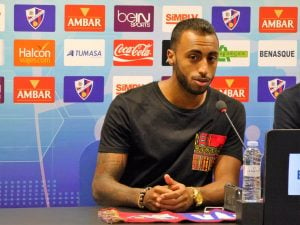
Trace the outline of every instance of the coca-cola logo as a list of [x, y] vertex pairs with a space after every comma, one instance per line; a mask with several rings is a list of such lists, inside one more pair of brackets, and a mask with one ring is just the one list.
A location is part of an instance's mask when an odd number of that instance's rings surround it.
[[153, 40], [115, 40], [114, 43], [114, 65], [117, 66], [148, 66], [153, 64]]
[[115, 48], [114, 55], [117, 56], [124, 56], [140, 56], [145, 57], [150, 56], [152, 52], [151, 50], [152, 44], [139, 44], [135, 46], [125, 46], [124, 44], [120, 44]]

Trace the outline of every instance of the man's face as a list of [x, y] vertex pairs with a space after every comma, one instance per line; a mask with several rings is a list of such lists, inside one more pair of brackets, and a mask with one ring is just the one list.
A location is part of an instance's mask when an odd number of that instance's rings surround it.
[[185, 31], [181, 36], [180, 40], [176, 45], [174, 50], [168, 50], [168, 59], [169, 63], [173, 65], [173, 72], [179, 83], [185, 90], [191, 94], [198, 95], [203, 94], [207, 89], [214, 77], [216, 71], [217, 65], [219, 43], [215, 35], [201, 35], [196, 33], [192, 31]]

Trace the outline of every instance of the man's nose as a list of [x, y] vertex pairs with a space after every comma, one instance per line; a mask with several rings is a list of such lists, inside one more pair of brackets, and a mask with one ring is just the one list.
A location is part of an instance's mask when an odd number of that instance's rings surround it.
[[202, 76], [206, 76], [208, 72], [208, 63], [206, 59], [202, 59], [198, 64], [198, 73]]

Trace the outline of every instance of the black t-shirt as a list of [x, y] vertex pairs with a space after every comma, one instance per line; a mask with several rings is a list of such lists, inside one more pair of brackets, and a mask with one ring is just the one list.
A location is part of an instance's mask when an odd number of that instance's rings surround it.
[[224, 113], [219, 112], [215, 107], [217, 100], [222, 100], [226, 102], [228, 108], [227, 112], [243, 139], [245, 126], [245, 111], [243, 105], [239, 102], [209, 87], [205, 102], [198, 109], [185, 109], [179, 108], [169, 102], [163, 95], [158, 85], [158, 81], [133, 89], [116, 97], [110, 106], [103, 125], [99, 150], [100, 152], [123, 153], [129, 154], [126, 168], [121, 178], [120, 182], [132, 187], [142, 187], [158, 185], [164, 185], [163, 175], [167, 173], [171, 175], [174, 179], [188, 186], [200, 186], [212, 182], [212, 170], [215, 160], [219, 154], [233, 156], [242, 161], [242, 145], [227, 119]]
[[276, 129], [299, 129], [300, 127], [300, 84], [299, 84], [287, 89], [278, 96], [275, 103], [273, 128]]

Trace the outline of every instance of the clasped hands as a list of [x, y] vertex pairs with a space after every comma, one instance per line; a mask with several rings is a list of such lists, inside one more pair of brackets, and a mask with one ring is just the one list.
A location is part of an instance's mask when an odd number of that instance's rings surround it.
[[191, 187], [187, 187], [183, 184], [176, 181], [167, 174], [163, 176], [167, 185], [162, 186], [158, 185], [153, 187], [146, 192], [144, 199], [144, 206], [148, 209], [152, 211], [164, 211], [166, 210], [176, 212], [183, 212], [189, 209], [193, 204], [193, 191]]

